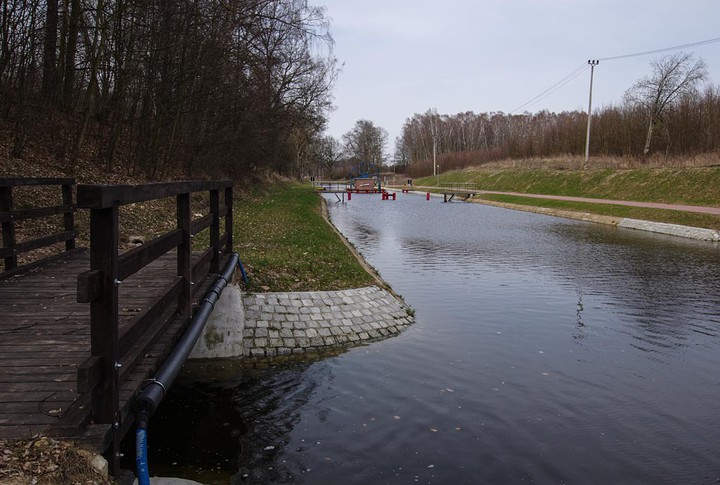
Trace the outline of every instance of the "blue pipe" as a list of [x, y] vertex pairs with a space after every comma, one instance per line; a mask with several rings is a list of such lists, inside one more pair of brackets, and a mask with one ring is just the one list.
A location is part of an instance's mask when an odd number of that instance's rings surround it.
[[247, 288], [248, 282], [248, 278], [242, 262], [239, 256], [240, 255], [237, 256], [238, 260], [237, 263], [241, 272], [243, 282]]
[[136, 450], [136, 460], [138, 479], [138, 485], [150, 485], [147, 452], [147, 425], [150, 417], [165, 396], [166, 391], [171, 385], [195, 344], [202, 331], [207, 320], [223, 290], [231, 279], [236, 266], [240, 267], [243, 276], [243, 280], [247, 285], [247, 278], [237, 253], [233, 253], [224, 271], [210, 287], [192, 319], [187, 330], [156, 374], [154, 379], [149, 380], [147, 385], [135, 403], [137, 411]]
[[138, 423], [136, 433], [136, 461], [138, 485], [150, 485], [149, 469], [147, 449], [147, 425], [148, 417], [147, 412], [141, 411], [137, 420]]

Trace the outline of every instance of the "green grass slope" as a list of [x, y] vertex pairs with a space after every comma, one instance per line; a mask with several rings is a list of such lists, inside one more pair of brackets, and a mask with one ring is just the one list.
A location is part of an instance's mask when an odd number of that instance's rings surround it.
[[321, 212], [321, 199], [310, 186], [295, 184], [275, 184], [237, 198], [234, 213], [234, 228], [235, 246], [250, 273], [251, 291], [311, 291], [355, 288], [374, 284], [375, 280], [362, 267], [355, 257], [323, 218]]
[[[537, 170], [515, 169], [469, 169], [441, 174], [440, 183], [457, 182], [475, 182], [478, 189], [500, 191], [615, 199], [713, 206], [720, 206], [720, 166], [706, 168], [661, 168], [626, 170]], [[417, 185], [435, 185], [435, 177], [426, 177], [413, 181]]]

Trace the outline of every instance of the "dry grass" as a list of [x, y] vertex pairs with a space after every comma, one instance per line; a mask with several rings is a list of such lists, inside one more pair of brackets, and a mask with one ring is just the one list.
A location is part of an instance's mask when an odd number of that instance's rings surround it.
[[[656, 155], [646, 158], [639, 157], [635, 158], [621, 157], [591, 157], [588, 168], [595, 169], [613, 169], [622, 170], [648, 168], [691, 168], [720, 166], [720, 153], [705, 153], [697, 155], [684, 157], [672, 157], [661, 155]], [[582, 169], [584, 162], [584, 157], [567, 155], [553, 157], [522, 159], [508, 159], [490, 162], [477, 166], [468, 168], [478, 168], [499, 169], [508, 168], [531, 169], [564, 170], [575, 170]]]
[[[468, 153], [442, 155], [439, 159], [441, 174], [453, 171], [484, 169], [515, 169], [538, 170], [579, 170], [583, 168], [584, 156], [568, 154], [549, 157], [521, 158], [496, 158], [490, 157], [484, 154]], [[695, 168], [720, 166], [720, 152], [711, 152], [679, 157], [654, 154], [646, 158], [642, 157], [627, 157], [595, 156], [591, 157], [588, 169], [609, 169], [622, 170], [660, 168]], [[415, 164], [409, 168], [409, 174], [416, 178], [426, 177], [433, 173], [432, 161], [423, 161]]]

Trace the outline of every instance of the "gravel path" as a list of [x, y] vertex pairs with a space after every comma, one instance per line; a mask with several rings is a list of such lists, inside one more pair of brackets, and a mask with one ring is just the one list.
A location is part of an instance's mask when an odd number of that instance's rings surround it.
[[491, 194], [515, 196], [532, 198], [558, 200], [565, 201], [582, 202], [639, 207], [671, 210], [700, 213], [715, 215], [720, 215], [720, 208], [704, 206], [685, 205], [635, 201], [628, 201], [567, 196], [536, 194], [532, 194], [513, 192], [504, 192], [480, 190], [477, 194]]

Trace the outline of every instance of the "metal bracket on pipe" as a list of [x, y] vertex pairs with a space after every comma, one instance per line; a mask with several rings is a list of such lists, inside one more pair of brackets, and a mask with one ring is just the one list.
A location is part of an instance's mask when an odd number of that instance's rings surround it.
[[167, 392], [165, 385], [160, 381], [154, 378], [151, 378], [143, 380], [142, 387], [141, 387], [143, 390], [152, 384], [157, 384], [162, 390], [163, 396], [163, 400]]

